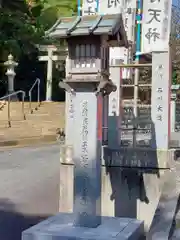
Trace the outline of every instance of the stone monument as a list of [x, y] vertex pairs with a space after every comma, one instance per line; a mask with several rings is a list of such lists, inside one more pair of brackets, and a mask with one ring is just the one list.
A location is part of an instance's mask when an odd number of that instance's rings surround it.
[[74, 196], [73, 213], [61, 213], [23, 232], [22, 237], [23, 240], [37, 240], [80, 239], [131, 239], [135, 240], [140, 238], [143, 234], [144, 230], [143, 222], [135, 219], [126, 218], [108, 217], [101, 216], [101, 156], [102, 134], [102, 108], [99, 107], [104, 95], [109, 95], [112, 91], [116, 91], [116, 87], [109, 77], [109, 45], [111, 41], [115, 42], [120, 46], [126, 45], [127, 40], [123, 30], [122, 16], [119, 13], [114, 15], [75, 17], [61, 19], [48, 31], [47, 35], [58, 39], [63, 38], [67, 40], [69, 57], [69, 72], [65, 80], [60, 83], [60, 87], [71, 93], [74, 97], [74, 136], [76, 139], [73, 144], [74, 180]]
[[[171, 63], [169, 50], [165, 46], [169, 41], [169, 29], [164, 30], [164, 27], [168, 27], [171, 19], [171, 0], [151, 1], [143, 1], [142, 8], [140, 5], [141, 0], [139, 0], [137, 6], [138, 17], [136, 23], [138, 27], [142, 26], [141, 37], [143, 48], [139, 54], [140, 58], [139, 63], [122, 64], [117, 61], [110, 63], [110, 75], [111, 69], [115, 72], [116, 80], [112, 74], [112, 80], [118, 88], [119, 74], [120, 70], [132, 68], [133, 72], [140, 67], [146, 68], [149, 67], [152, 72], [152, 77], [146, 83], [145, 87], [150, 89], [148, 96], [149, 100], [142, 107], [142, 103], [139, 99], [139, 91], [143, 83], [141, 78], [135, 79], [127, 83], [123, 80], [121, 87], [122, 91], [131, 87], [133, 89], [132, 97], [133, 101], [127, 103], [123, 110], [128, 110], [126, 119], [122, 118], [121, 125], [121, 140], [126, 143], [128, 139], [129, 144], [121, 144], [120, 148], [113, 144], [112, 135], [108, 135], [108, 143], [112, 143], [110, 147], [103, 146], [102, 162], [101, 167], [102, 182], [101, 201], [101, 213], [105, 216], [127, 217], [136, 218], [143, 221], [147, 231], [150, 226], [161, 195], [163, 178], [165, 174], [171, 166], [173, 158], [174, 150], [169, 148], [170, 118], [170, 86], [171, 72], [170, 68]], [[69, 153], [61, 158], [60, 193], [60, 212], [73, 212], [73, 192], [74, 170], [74, 165]], [[113, 1], [105, 0], [99, 2], [98, 14], [107, 14], [120, 12], [119, 4], [124, 1]], [[93, 1], [85, 0], [87, 7], [85, 11], [94, 9], [94, 11], [87, 11], [93, 14], [96, 12], [93, 6], [96, 6], [96, 0]], [[116, 95], [117, 101], [113, 100], [113, 106], [116, 101], [117, 111], [122, 99], [117, 91], [112, 93], [110, 98]], [[72, 144], [69, 140], [72, 134], [66, 134], [66, 144]], [[158, 21], [153, 16], [158, 8]], [[68, 117], [65, 119], [74, 122], [73, 118]], [[103, 5], [110, 8], [102, 9]], [[75, 142], [77, 137], [73, 134]], [[126, 128], [125, 122], [128, 123]], [[70, 130], [66, 133], [73, 132]], [[165, 32], [167, 36], [163, 36]], [[108, 133], [110, 129], [108, 125]], [[116, 9], [112, 6], [117, 6]], [[115, 115], [118, 115], [118, 110]], [[124, 46], [117, 46], [122, 48]], [[131, 1], [125, 1], [130, 3]], [[117, 130], [117, 136], [119, 135]]]

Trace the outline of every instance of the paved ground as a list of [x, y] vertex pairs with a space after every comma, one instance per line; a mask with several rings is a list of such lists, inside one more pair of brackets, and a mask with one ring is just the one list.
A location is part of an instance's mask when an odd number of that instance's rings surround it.
[[25, 148], [8, 150], [0, 153], [0, 240], [21, 240], [21, 231], [36, 223], [44, 218], [57, 212], [58, 210], [59, 184], [59, 145], [47, 145], [49, 146]]

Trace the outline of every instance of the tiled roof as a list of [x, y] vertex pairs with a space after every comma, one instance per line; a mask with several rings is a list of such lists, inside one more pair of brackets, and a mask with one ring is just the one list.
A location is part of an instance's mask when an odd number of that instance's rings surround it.
[[115, 14], [111, 15], [105, 15], [103, 16], [97, 15], [78, 17], [74, 17], [62, 18], [58, 20], [55, 24], [50, 30], [46, 32], [47, 37], [60, 38], [66, 38], [76, 36], [86, 36], [91, 34], [95, 35], [99, 35], [106, 34], [112, 36], [117, 34], [119, 32], [123, 39], [127, 42], [126, 32], [125, 31], [121, 14]]

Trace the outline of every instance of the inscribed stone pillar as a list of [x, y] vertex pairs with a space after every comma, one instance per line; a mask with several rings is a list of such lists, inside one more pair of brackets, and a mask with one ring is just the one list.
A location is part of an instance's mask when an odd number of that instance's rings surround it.
[[81, 89], [83, 88], [77, 90], [76, 95], [74, 101], [75, 110], [74, 115], [74, 133], [76, 137], [76, 141], [74, 141], [74, 153], [73, 157], [74, 167], [74, 203], [75, 225], [78, 226], [91, 227], [95, 227], [100, 224], [101, 220], [100, 216], [101, 214], [101, 152], [102, 130], [101, 120], [102, 116], [102, 109], [98, 109], [99, 105], [100, 96], [97, 97], [93, 89]]
[[152, 135], [153, 133], [152, 140], [152, 147], [156, 149], [163, 150], [167, 150], [169, 146], [170, 130], [170, 98], [171, 74], [171, 70], [170, 49], [169, 51], [163, 52], [153, 52], [152, 55], [152, 88], [151, 101], [152, 107], [151, 111], [152, 121], [154, 126], [152, 126]]

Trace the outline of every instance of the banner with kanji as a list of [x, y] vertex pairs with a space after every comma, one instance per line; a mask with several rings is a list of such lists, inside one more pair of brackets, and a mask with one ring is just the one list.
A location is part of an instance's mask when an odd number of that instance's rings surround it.
[[172, 0], [144, 0], [143, 2], [142, 21], [142, 25], [141, 46], [141, 52], [146, 53], [154, 51], [167, 51], [168, 49], [169, 41], [170, 37], [171, 17], [171, 10]]

